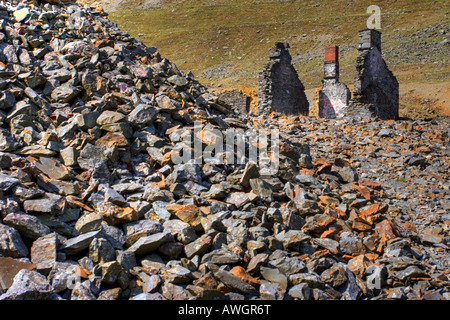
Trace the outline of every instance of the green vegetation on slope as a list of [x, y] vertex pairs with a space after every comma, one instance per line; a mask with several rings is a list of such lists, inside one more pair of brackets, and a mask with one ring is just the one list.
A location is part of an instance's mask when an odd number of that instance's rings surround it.
[[[134, 37], [143, 34], [140, 38], [145, 44], [157, 47], [163, 56], [167, 57], [185, 71], [191, 70], [203, 84], [215, 86], [221, 84], [227, 87], [244, 87], [257, 88], [257, 75], [267, 59], [268, 50], [277, 41], [289, 42], [295, 66], [306, 89], [312, 89], [320, 86], [323, 72], [323, 47], [332, 44], [340, 45], [341, 81], [352, 85], [355, 73], [355, 61], [357, 54], [358, 30], [366, 28], [366, 21], [369, 16], [366, 12], [367, 7], [375, 2], [366, 0], [361, 1], [323, 0], [310, 1], [282, 0], [239, 1], [235, 0], [201, 0], [193, 1], [168, 0], [160, 2], [160, 9], [135, 10], [125, 0], [116, 11], [110, 12], [110, 18]], [[447, 82], [450, 72], [449, 64], [443, 62], [447, 59], [448, 45], [439, 43], [449, 35], [436, 31], [427, 33], [426, 28], [431, 25], [448, 25], [448, 13], [450, 6], [446, 0], [431, 1], [384, 0], [377, 2], [382, 11], [383, 48], [386, 61], [402, 85], [407, 83], [424, 81], [440, 83]], [[420, 66], [421, 72], [416, 71]]]

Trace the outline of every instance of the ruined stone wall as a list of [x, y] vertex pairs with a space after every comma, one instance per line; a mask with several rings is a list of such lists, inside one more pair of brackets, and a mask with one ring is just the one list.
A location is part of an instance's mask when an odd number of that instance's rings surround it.
[[377, 117], [384, 120], [394, 119], [395, 120], [399, 118], [399, 85], [397, 80], [387, 66], [382, 57], [381, 44], [381, 33], [375, 30], [368, 29], [360, 31], [359, 54], [357, 60], [357, 75], [355, 79], [355, 89], [350, 114], [373, 117]]
[[228, 91], [225, 91], [218, 94], [218, 99], [230, 105], [235, 112], [243, 114], [248, 114], [250, 106], [251, 98], [240, 91], [238, 90], [232, 90]]
[[288, 51], [289, 45], [286, 43], [277, 43], [271, 53], [268, 62], [261, 73], [259, 79], [258, 110], [258, 114], [274, 112], [287, 115], [308, 115], [309, 111], [309, 104], [304, 91], [304, 87], [299, 79], [296, 71], [292, 64], [292, 59]]

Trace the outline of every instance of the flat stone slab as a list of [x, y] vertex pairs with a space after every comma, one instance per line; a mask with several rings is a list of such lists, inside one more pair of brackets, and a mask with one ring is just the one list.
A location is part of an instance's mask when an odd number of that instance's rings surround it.
[[73, 255], [89, 248], [90, 244], [94, 238], [98, 237], [101, 235], [101, 231], [93, 231], [70, 239], [65, 242], [59, 249], [68, 255]]
[[54, 158], [44, 157], [40, 157], [38, 160], [32, 157], [28, 157], [28, 160], [34, 164], [37, 168], [45, 174], [52, 179], [59, 180], [65, 180], [70, 177], [68, 169], [58, 160]]
[[132, 252], [137, 255], [140, 255], [155, 251], [159, 248], [158, 247], [165, 243], [173, 240], [172, 234], [165, 232], [163, 232], [140, 238], [139, 240], [135, 242], [132, 246], [127, 249], [127, 251]]

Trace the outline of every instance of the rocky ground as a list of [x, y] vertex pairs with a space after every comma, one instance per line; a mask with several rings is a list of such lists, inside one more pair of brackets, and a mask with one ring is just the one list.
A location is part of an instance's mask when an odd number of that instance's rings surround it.
[[[0, 5], [0, 193], [0, 300], [33, 299], [61, 300], [170, 299], [288, 299], [312, 300], [335, 299], [450, 299], [449, 264], [449, 119], [444, 117], [421, 121], [361, 121], [357, 119], [325, 120], [309, 117], [267, 117], [253, 118], [236, 113], [231, 106], [219, 101], [189, 74], [183, 73], [153, 47], [148, 47], [117, 28], [100, 9], [67, 5], [63, 7], [48, 4], [37, 7], [18, 1], [2, 1]], [[210, 129], [255, 128], [280, 129], [280, 170], [273, 176], [262, 175], [263, 168], [252, 162], [242, 165], [203, 163], [174, 164], [172, 156], [188, 148], [181, 138], [189, 133], [197, 119], [207, 127], [197, 136], [206, 148], [211, 143]]]

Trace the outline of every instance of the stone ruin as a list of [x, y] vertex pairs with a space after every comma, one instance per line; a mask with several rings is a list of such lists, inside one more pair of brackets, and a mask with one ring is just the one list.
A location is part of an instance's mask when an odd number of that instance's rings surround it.
[[[397, 79], [388, 68], [382, 57], [381, 42], [381, 32], [371, 29], [367, 29], [359, 31], [359, 42], [354, 94], [352, 101], [350, 91], [345, 84], [339, 82], [339, 46], [325, 46], [324, 78], [322, 87], [319, 93], [318, 109], [320, 118], [339, 118], [345, 116], [353, 118], [378, 118], [384, 120], [397, 120], [399, 116], [399, 85]], [[264, 67], [259, 79], [258, 104], [258, 114], [274, 112], [286, 115], [309, 115], [309, 104], [305, 94], [305, 89], [298, 77], [297, 73], [291, 63], [292, 59], [288, 51], [289, 43], [276, 43], [270, 54], [269, 61]]]
[[339, 82], [339, 47], [334, 45], [325, 47], [324, 77], [322, 89], [319, 92], [319, 118], [328, 118], [332, 119], [341, 117], [345, 115], [351, 95], [350, 91], [345, 84]]
[[260, 75], [259, 80], [258, 105], [258, 114], [274, 112], [287, 115], [303, 115], [307, 116], [309, 113], [309, 103], [306, 97], [303, 84], [301, 82], [295, 69], [292, 64], [292, 58], [288, 50], [290, 44], [286, 43], [276, 43], [270, 54], [269, 59]]
[[224, 102], [230, 106], [235, 112], [242, 114], [248, 114], [250, 110], [250, 108], [251, 98], [247, 95], [243, 93], [239, 90], [229, 90], [217, 94], [217, 96], [219, 100]]
[[389, 69], [382, 57], [381, 42], [381, 32], [371, 29], [364, 29], [359, 32], [359, 42], [357, 64], [357, 74], [355, 80], [354, 96], [349, 109], [349, 115], [364, 118], [370, 118], [377, 117], [383, 120], [397, 120], [399, 117], [399, 85], [397, 79]]

